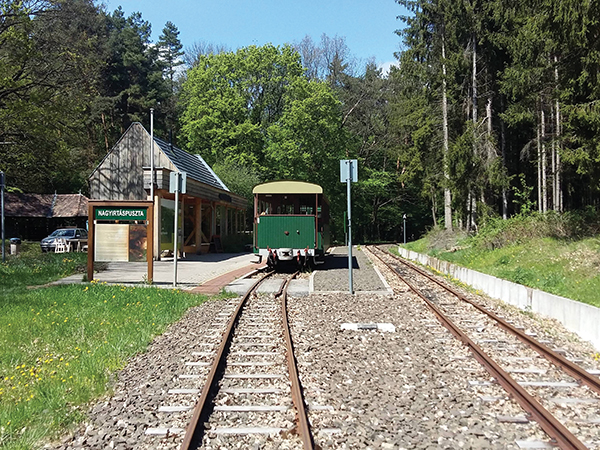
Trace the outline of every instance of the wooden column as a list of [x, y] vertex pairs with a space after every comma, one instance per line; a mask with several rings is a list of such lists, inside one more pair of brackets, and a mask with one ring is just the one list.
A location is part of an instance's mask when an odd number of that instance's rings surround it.
[[216, 234], [216, 210], [217, 204], [216, 206], [215, 202], [211, 202], [211, 236], [208, 236], [210, 240], [212, 236]]
[[221, 232], [222, 236], [224, 236], [228, 235], [229, 217], [229, 208], [226, 206], [222, 206], [222, 218], [225, 217], [224, 224], [224, 228], [223, 225], [223, 218], [221, 221], [221, 228], [222, 228]]
[[88, 203], [88, 240], [87, 263], [87, 281], [90, 282], [93, 280], [94, 264], [94, 241], [95, 225], [94, 208], [91, 203]]
[[196, 253], [200, 253], [201, 245], [202, 241], [201, 236], [202, 230], [201, 232], [202, 216], [202, 203], [201, 199], [197, 198], [195, 206], [196, 210], [195, 215], [195, 239]]
[[147, 216], [148, 220], [147, 228], [146, 233], [147, 233], [146, 237], [147, 247], [146, 251], [147, 255], [147, 262], [148, 266], [147, 273], [148, 282], [151, 283], [153, 282], [153, 265], [154, 259], [152, 255], [154, 254], [154, 240], [150, 237], [154, 236], [154, 232], [155, 228], [161, 229], [159, 227], [155, 227], [154, 222], [151, 218], [155, 217], [154, 216], [154, 203], [149, 205], [146, 216]]
[[154, 226], [153, 237], [153, 256], [155, 260], [160, 260], [161, 244], [161, 214], [162, 210], [161, 205], [162, 196], [160, 192], [155, 192], [155, 197], [153, 211]]

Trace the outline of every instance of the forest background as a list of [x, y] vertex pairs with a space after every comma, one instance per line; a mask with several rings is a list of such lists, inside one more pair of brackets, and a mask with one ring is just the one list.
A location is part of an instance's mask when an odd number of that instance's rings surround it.
[[176, 25], [167, 21], [157, 42], [151, 42], [151, 26], [138, 12], [126, 17], [121, 8], [109, 13], [93, 0], [0, 0], [0, 166], [12, 191], [47, 193], [87, 192], [87, 176], [132, 122], [138, 121], [149, 129], [149, 109], [155, 108], [155, 134], [176, 145], [204, 157], [233, 192], [248, 196], [254, 183], [279, 179], [295, 179], [320, 183], [331, 201], [335, 236], [342, 240], [346, 189], [339, 181], [339, 159], [358, 158], [360, 181], [353, 188], [353, 226], [356, 242], [402, 240], [402, 218], [407, 214], [409, 240], [433, 226], [474, 231], [491, 219], [553, 210], [558, 212], [598, 207], [600, 166], [600, 0], [517, 1], [513, 0], [397, 0], [412, 13], [400, 19], [398, 64], [386, 75], [372, 62], [358, 63], [342, 37], [324, 35], [281, 46], [252, 46], [231, 50], [217, 43], [197, 42], [184, 50]]

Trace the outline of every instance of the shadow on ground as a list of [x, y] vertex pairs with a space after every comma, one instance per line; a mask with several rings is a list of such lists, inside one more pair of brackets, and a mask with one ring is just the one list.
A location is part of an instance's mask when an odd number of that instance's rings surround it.
[[[344, 255], [332, 254], [324, 257], [324, 263], [317, 266], [315, 270], [324, 270], [341, 269], [348, 268], [348, 256]], [[352, 260], [352, 265], [353, 269], [359, 269], [360, 267], [356, 258], [353, 255]]]

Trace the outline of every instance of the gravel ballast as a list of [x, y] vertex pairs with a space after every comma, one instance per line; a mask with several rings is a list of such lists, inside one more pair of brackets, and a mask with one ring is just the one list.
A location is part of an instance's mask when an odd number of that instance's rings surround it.
[[[324, 264], [319, 266], [314, 273], [314, 292], [348, 292], [349, 288], [348, 261], [347, 247], [337, 247], [332, 249], [331, 254], [325, 258]], [[387, 293], [388, 289], [384, 284], [375, 269], [373, 263], [359, 246], [353, 247], [353, 288], [355, 292], [376, 292]]]
[[[314, 278], [315, 291], [327, 292], [289, 299], [290, 324], [302, 383], [316, 442], [324, 449], [376, 448], [391, 449], [519, 449], [518, 441], [550, 441], [536, 423], [523, 420], [525, 414], [490, 377], [472, 357], [466, 348], [455, 340], [438, 322], [421, 301], [398, 282], [386, 276], [396, 295], [379, 295], [388, 291], [365, 252], [355, 248], [354, 255], [360, 269], [354, 271], [356, 296], [345, 293], [348, 287], [347, 260], [343, 249], [338, 249], [330, 271], [324, 272], [321, 265]], [[136, 356], [118, 376], [113, 395], [91, 406], [88, 419], [75, 434], [67, 437], [60, 443], [46, 446], [57, 450], [114, 448], [123, 449], [176, 448], [181, 436], [161, 437], [145, 435], [146, 428], [170, 426], [184, 428], [189, 411], [170, 416], [158, 411], [159, 407], [169, 404], [168, 390], [182, 385], [177, 378], [190, 352], [205, 352], [207, 342], [213, 342], [218, 315], [232, 301], [208, 301], [188, 311], [185, 317], [152, 343], [147, 353]], [[504, 316], [520, 326], [534, 332], [581, 359], [583, 367], [598, 368], [592, 348], [555, 323], [478, 296], [480, 301], [504, 311]], [[359, 324], [389, 323], [395, 326], [395, 332], [341, 329], [344, 323]], [[196, 388], [202, 384], [201, 377], [193, 382]], [[205, 368], [197, 368], [199, 375], [206, 374]], [[263, 448], [242, 446], [238, 448]]]

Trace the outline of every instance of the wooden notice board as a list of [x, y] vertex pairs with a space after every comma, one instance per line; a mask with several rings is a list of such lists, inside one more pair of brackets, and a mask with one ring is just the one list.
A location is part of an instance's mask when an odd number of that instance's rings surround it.
[[[106, 261], [130, 261], [131, 242], [126, 238], [130, 237], [132, 225], [141, 222], [145, 223], [146, 233], [144, 245], [147, 263], [147, 277], [149, 282], [153, 282], [153, 244], [154, 229], [153, 216], [154, 206], [152, 201], [109, 201], [89, 200], [88, 205], [88, 253], [87, 276], [89, 282], [93, 279], [94, 263], [96, 259]], [[110, 246], [115, 247], [121, 251], [114, 251]], [[104, 247], [96, 249], [96, 245], [100, 245]]]

